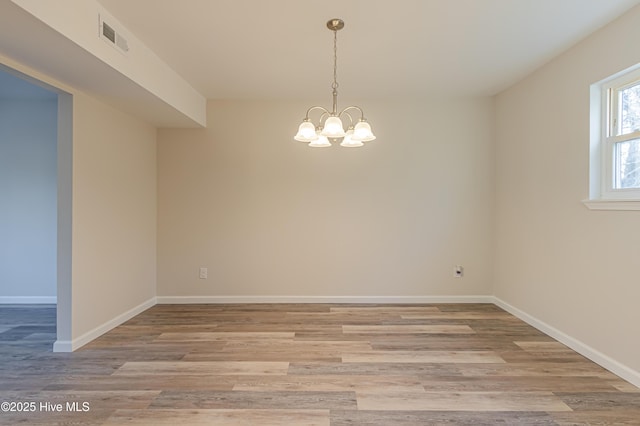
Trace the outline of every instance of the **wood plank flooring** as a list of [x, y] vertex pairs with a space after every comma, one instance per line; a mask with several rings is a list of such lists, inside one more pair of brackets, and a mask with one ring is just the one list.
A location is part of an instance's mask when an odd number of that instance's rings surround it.
[[385, 425], [640, 425], [640, 390], [497, 307], [489, 304], [379, 305], [326, 304], [237, 304], [229, 305], [156, 305], [72, 354], [52, 353], [50, 348], [55, 338], [55, 307], [0, 306], [0, 401], [23, 405], [27, 412], [0, 412], [0, 424], [58, 425]]

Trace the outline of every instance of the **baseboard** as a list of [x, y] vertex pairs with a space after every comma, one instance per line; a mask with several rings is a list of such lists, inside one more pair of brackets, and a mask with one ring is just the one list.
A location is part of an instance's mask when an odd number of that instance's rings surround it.
[[450, 303], [493, 303], [493, 296], [477, 295], [479, 296], [157, 296], [157, 304], [214, 304], [237, 303], [361, 303], [382, 304], [389, 303], [401, 304]]
[[64, 340], [56, 340], [54, 343], [53, 348], [53, 352], [72, 352], [73, 350], [73, 343], [72, 341]]
[[599, 365], [627, 381], [635, 386], [640, 388], [640, 372], [634, 370], [600, 352], [593, 348], [519, 309], [496, 297], [493, 297], [493, 303], [532, 326], [560, 342]]
[[154, 297], [123, 313], [77, 338], [70, 341], [62, 341], [58, 340], [54, 343], [53, 350], [55, 352], [72, 352], [83, 346], [93, 340], [130, 319], [155, 305], [157, 301], [155, 297]]
[[0, 304], [57, 304], [57, 296], [0, 296]]
[[[55, 341], [53, 352], [72, 352], [105, 333], [157, 304], [216, 304], [239, 303], [359, 303], [382, 304], [392, 303], [401, 304], [450, 303], [493, 303], [525, 322], [574, 350], [594, 362], [632, 384], [640, 388], [640, 372], [636, 371], [525, 312], [494, 296], [478, 295], [474, 296], [162, 296], [154, 297], [94, 329], [71, 341]], [[44, 303], [46, 302], [13, 302], [11, 303]], [[0, 298], [0, 304], [5, 299]]]

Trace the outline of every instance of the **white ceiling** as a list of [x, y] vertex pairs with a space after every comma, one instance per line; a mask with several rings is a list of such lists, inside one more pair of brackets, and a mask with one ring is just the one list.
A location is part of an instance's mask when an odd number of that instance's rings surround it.
[[446, 94], [456, 96], [496, 94], [637, 4], [639, 0], [279, 0], [100, 0], [101, 4], [127, 28], [207, 98], [305, 98], [330, 97], [332, 77], [333, 35], [324, 25], [328, 19], [336, 17], [345, 20], [345, 28], [338, 33], [338, 78], [341, 96], [356, 98], [410, 97]]

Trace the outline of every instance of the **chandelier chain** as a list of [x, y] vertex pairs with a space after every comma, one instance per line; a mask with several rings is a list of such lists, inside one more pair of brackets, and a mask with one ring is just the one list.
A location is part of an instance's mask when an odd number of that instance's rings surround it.
[[335, 91], [339, 86], [337, 80], [337, 30], [334, 30], [334, 61], [333, 74], [334, 80], [332, 86], [332, 87]]

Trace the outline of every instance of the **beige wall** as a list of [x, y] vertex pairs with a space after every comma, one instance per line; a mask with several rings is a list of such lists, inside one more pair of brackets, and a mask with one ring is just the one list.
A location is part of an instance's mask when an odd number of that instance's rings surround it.
[[[46, 84], [51, 90], [61, 92], [58, 113], [62, 118], [58, 123], [58, 193], [63, 195], [58, 200], [58, 340], [59, 350], [71, 350], [113, 327], [136, 307], [154, 303], [156, 291], [156, 198], [156, 129], [152, 125], [100, 102], [80, 91], [10, 58], [0, 54], [0, 64]], [[72, 122], [72, 129], [66, 129], [66, 122]]]
[[[360, 149], [338, 148], [314, 149], [292, 139], [300, 120], [312, 102], [211, 101], [208, 106], [208, 128], [200, 130], [161, 129], [158, 135], [159, 212], [158, 253], [158, 296], [388, 296], [491, 295], [493, 175], [492, 121], [493, 105], [489, 98], [424, 102], [362, 101], [378, 138]], [[455, 280], [451, 271], [455, 264], [465, 265], [465, 278]], [[198, 267], [209, 267], [209, 279], [198, 280]]]
[[74, 95], [73, 136], [73, 253], [72, 303], [73, 321], [72, 335], [75, 339], [154, 297], [156, 276], [156, 165], [155, 128], [128, 115], [103, 104], [81, 93]]
[[[635, 9], [494, 99], [433, 100], [420, 102], [362, 101], [379, 139], [360, 149], [312, 149], [291, 139], [305, 109], [315, 102], [210, 101], [207, 130], [159, 129], [156, 164], [155, 128], [65, 86], [73, 96], [73, 203], [72, 338], [76, 339], [157, 295], [162, 296], [415, 296], [493, 295], [638, 372], [640, 365], [640, 312], [635, 303], [640, 297], [636, 268], [640, 237], [637, 212], [589, 211], [580, 201], [588, 196], [589, 130], [589, 84], [640, 61], [640, 53], [630, 41], [640, 38], [640, 8]], [[452, 266], [465, 265], [465, 278], [453, 279]], [[198, 267], [209, 267], [209, 279], [198, 280]]]
[[640, 8], [636, 8], [615, 22], [606, 27], [496, 98], [496, 161], [497, 165], [496, 252], [496, 280], [494, 292], [496, 296], [603, 354], [635, 370], [640, 372], [640, 312], [637, 302], [640, 298], [640, 289], [637, 265], [640, 243], [639, 211], [590, 211], [580, 202], [589, 195], [589, 86], [609, 75], [640, 62], [640, 52], [632, 41], [640, 39]]

